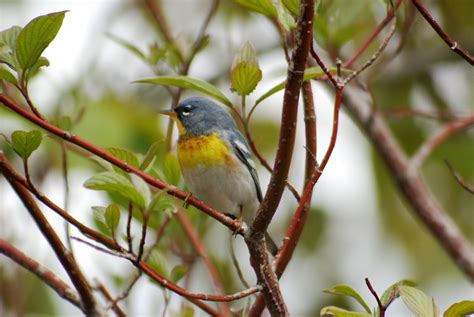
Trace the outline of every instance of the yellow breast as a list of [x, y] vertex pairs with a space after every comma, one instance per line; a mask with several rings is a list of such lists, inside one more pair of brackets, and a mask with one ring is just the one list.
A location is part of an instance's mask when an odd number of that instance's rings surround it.
[[216, 133], [211, 133], [213, 134], [194, 137], [190, 137], [182, 136], [178, 144], [177, 151], [178, 159], [182, 169], [192, 168], [198, 166], [210, 166], [227, 164], [231, 167], [236, 164], [226, 143], [220, 140]]

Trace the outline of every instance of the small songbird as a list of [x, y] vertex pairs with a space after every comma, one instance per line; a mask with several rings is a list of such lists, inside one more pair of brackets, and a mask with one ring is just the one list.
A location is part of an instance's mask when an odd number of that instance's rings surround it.
[[[161, 113], [171, 116], [177, 122], [179, 133], [177, 152], [178, 159], [184, 179], [191, 193], [214, 209], [237, 218], [250, 225], [262, 199], [262, 194], [254, 162], [245, 139], [238, 129], [234, 120], [229, 113], [213, 102], [205, 98], [194, 97], [183, 101], [172, 110]], [[267, 247], [272, 254], [276, 254], [277, 246], [267, 234], [266, 239]]]

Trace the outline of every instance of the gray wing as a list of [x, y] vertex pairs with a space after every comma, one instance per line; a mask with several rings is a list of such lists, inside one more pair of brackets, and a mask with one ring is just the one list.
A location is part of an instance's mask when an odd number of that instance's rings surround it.
[[259, 182], [258, 176], [256, 170], [255, 164], [251, 156], [251, 154], [246, 142], [242, 135], [239, 133], [231, 133], [231, 144], [235, 152], [237, 157], [242, 161], [247, 168], [251, 175], [255, 185], [257, 196], [260, 203], [263, 199], [263, 197]]

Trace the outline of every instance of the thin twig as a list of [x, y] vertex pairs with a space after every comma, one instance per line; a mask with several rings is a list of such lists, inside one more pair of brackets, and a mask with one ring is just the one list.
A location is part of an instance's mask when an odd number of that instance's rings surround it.
[[[373, 64], [378, 58], [382, 53], [388, 44], [396, 30], [397, 18], [396, 13], [394, 13], [393, 20], [390, 29], [388, 33], [378, 48], [373, 54], [370, 59], [365, 62], [360, 68], [353, 72], [342, 81], [342, 84], [345, 85], [356, 77], [362, 72]], [[396, 10], [391, 0], [390, 1], [390, 8], [387, 13], [387, 16], [389, 16], [391, 11], [395, 11]]]
[[438, 34], [449, 47], [453, 51], [459, 55], [468, 62], [472, 65], [474, 65], [474, 57], [464, 48], [457, 42], [452, 39], [443, 29], [419, 0], [412, 0], [412, 2], [417, 9], [422, 15], [425, 19]]
[[413, 156], [411, 160], [412, 167], [416, 170], [422, 166], [424, 162], [434, 150], [449, 138], [456, 134], [461, 132], [473, 126], [474, 126], [474, 114], [466, 117], [460, 118], [449, 123], [443, 126], [420, 146], [418, 150]]
[[126, 317], [126, 315], [123, 311], [113, 299], [113, 298], [110, 293], [107, 289], [102, 283], [98, 283], [98, 284], [96, 287], [103, 295], [109, 302], [111, 305], [112, 310], [113, 310], [118, 317]]
[[207, 214], [223, 224], [237, 234], [243, 234], [244, 230], [239, 221], [233, 219], [211, 208], [199, 200], [191, 196], [187, 193], [159, 180], [135, 167], [132, 166], [101, 149], [78, 136], [72, 134], [57, 127], [46, 121], [40, 119], [24, 109], [4, 94], [0, 94], [0, 102], [29, 121], [57, 136], [86, 150], [100, 157], [127, 172], [135, 174], [141, 178], [150, 185], [159, 189], [166, 189], [168, 194], [183, 200], [186, 199], [187, 202], [203, 212]]
[[345, 93], [344, 104], [365, 132], [382, 158], [402, 194], [410, 204], [416, 214], [432, 233], [434, 237], [446, 251], [457, 265], [470, 279], [474, 281], [474, 252], [470, 243], [449, 216], [441, 207], [422, 180], [417, 170], [412, 168], [405, 154], [378, 112], [371, 112], [370, 106], [364, 97], [352, 87], [348, 87]]
[[126, 238], [128, 246], [128, 249], [130, 253], [133, 253], [133, 239], [131, 231], [131, 226], [133, 214], [133, 202], [131, 201], [129, 201], [127, 211], [128, 211], [127, 214], [126, 233]]
[[[224, 294], [224, 288], [222, 284], [221, 278], [219, 276], [217, 269], [212, 261], [209, 256], [206, 249], [203, 244], [196, 230], [191, 222], [181, 208], [178, 208], [176, 216], [189, 240], [203, 261], [210, 275], [214, 285], [215, 289], [218, 294]], [[225, 316], [231, 316], [230, 306], [225, 303], [219, 304], [220, 312]]]
[[[351, 67], [354, 62], [363, 54], [378, 35], [385, 27], [394, 17], [395, 10], [391, 7], [390, 7], [385, 17], [377, 26], [368, 38], [364, 42], [354, 54], [354, 55], [341, 65], [343, 68], [347, 68]], [[398, 0], [395, 6], [397, 11], [402, 2], [402, 0]]]
[[365, 281], [367, 286], [369, 290], [376, 300], [380, 311], [380, 317], [384, 317], [385, 315], [386, 307], [384, 306], [383, 305], [378, 295], [372, 286], [368, 278], [365, 278]]
[[101, 314], [94, 297], [91, 289], [85, 277], [82, 273], [78, 265], [68, 251], [36, 203], [34, 199], [26, 187], [22, 184], [16, 181], [5, 167], [8, 162], [6, 157], [0, 152], [0, 170], [17, 194], [23, 203], [40, 230], [43, 235], [50, 245], [80, 296], [82, 305], [81, 306], [83, 312], [87, 315], [92, 315], [97, 316]]
[[455, 170], [451, 163], [446, 159], [445, 158], [445, 162], [449, 169], [451, 173], [454, 177], [455, 179], [461, 186], [463, 188], [467, 191], [472, 194], [474, 194], [474, 186], [467, 183], [459, 173], [459, 172]]
[[7, 241], [0, 239], [0, 253], [6, 256], [22, 267], [34, 274], [46, 284], [60, 296], [74, 305], [79, 308], [81, 308], [81, 302], [77, 292], [68, 285], [53, 272], [48, 269], [16, 248]]

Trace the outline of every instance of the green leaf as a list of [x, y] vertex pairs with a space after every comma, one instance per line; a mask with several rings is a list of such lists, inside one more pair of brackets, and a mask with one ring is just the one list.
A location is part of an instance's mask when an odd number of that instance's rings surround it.
[[26, 78], [29, 79], [33, 77], [38, 73], [40, 68], [44, 66], [48, 66], [50, 65], [49, 60], [44, 57], [40, 57], [31, 67], [27, 74]]
[[371, 317], [373, 316], [369, 313], [365, 312], [360, 312], [350, 311], [334, 306], [328, 306], [323, 308], [320, 312], [320, 316], [326, 316], [347, 317]]
[[106, 151], [117, 158], [127, 163], [127, 164], [137, 168], [139, 167], [139, 160], [136, 154], [126, 149], [111, 147], [105, 148], [105, 152]]
[[380, 299], [382, 304], [382, 305], [386, 307], [388, 305], [394, 300], [399, 297], [399, 286], [403, 285], [412, 286], [416, 286], [416, 283], [412, 281], [408, 280], [401, 280], [396, 283], [395, 283], [386, 289]]
[[92, 206], [94, 222], [96, 226], [101, 232], [105, 234], [109, 234], [109, 230], [105, 220], [105, 212], [106, 208], [105, 207], [97, 206]]
[[151, 192], [148, 184], [139, 176], [134, 174], [130, 174], [130, 177], [133, 184], [136, 190], [141, 194], [144, 199], [145, 203], [145, 206], [148, 206], [150, 202], [151, 198]]
[[155, 141], [149, 148], [139, 167], [141, 171], [142, 170], [146, 170], [149, 166], [153, 164], [154, 161], [162, 143], [162, 141]]
[[163, 212], [167, 213], [171, 215], [176, 209], [176, 207], [175, 203], [173, 199], [166, 195], [167, 190], [162, 190], [153, 197], [148, 207], [148, 210], [153, 212], [154, 211]]
[[119, 207], [115, 203], [111, 203], [105, 210], [104, 214], [105, 222], [108, 228], [113, 232], [116, 230], [120, 222], [120, 216], [121, 216]]
[[5, 80], [10, 83], [16, 86], [18, 85], [17, 79], [15, 77], [9, 70], [4, 68], [0, 68], [0, 80]]
[[279, 23], [288, 31], [290, 31], [294, 28], [296, 27], [296, 23], [292, 15], [291, 14], [282, 3], [282, 1], [280, 0], [277, 0], [273, 1], [275, 7], [276, 7], [278, 18]]
[[462, 301], [454, 304], [449, 307], [445, 312], [442, 317], [462, 317], [466, 316], [470, 314], [474, 314], [474, 301], [470, 301], [466, 300], [467, 301]]
[[135, 203], [141, 208], [145, 208], [145, 199], [135, 188], [129, 179], [122, 175], [118, 173], [114, 172], [103, 172], [98, 174], [97, 174], [87, 180], [84, 184], [85, 187], [90, 189], [97, 190], [103, 190], [109, 192], [114, 192], [119, 194], [129, 199]]
[[105, 34], [113, 41], [125, 48], [138, 57], [142, 60], [148, 63], [147, 57], [134, 45], [127, 41], [117, 36], [110, 33]]
[[187, 274], [188, 270], [186, 266], [182, 265], [178, 265], [174, 267], [171, 272], [170, 279], [175, 283], [176, 283], [180, 280]]
[[[256, 105], [257, 105], [267, 98], [284, 89], [287, 81], [283, 81], [270, 89], [259, 98], [255, 101]], [[305, 69], [305, 73], [304, 76], [304, 80], [309, 80], [320, 77], [324, 76], [324, 72], [322, 71], [320, 67], [313, 67]], [[336, 74], [337, 68], [333, 67], [328, 69], [332, 74]]]
[[299, 8], [300, 2], [299, 0], [282, 0], [283, 5], [295, 16], [298, 16], [299, 12]]
[[330, 294], [337, 295], [341, 295], [348, 296], [354, 298], [368, 313], [372, 313], [370, 308], [357, 291], [355, 291], [352, 287], [345, 285], [339, 285], [332, 287], [333, 288], [323, 290], [323, 292]]
[[30, 22], [23, 28], [18, 36], [16, 43], [16, 55], [19, 65], [22, 70], [28, 69], [35, 64], [43, 52], [54, 39], [56, 36], [62, 24], [66, 11], [61, 11], [37, 17]]
[[11, 138], [12, 140], [12, 145], [15, 152], [24, 160], [28, 159], [31, 154], [40, 146], [42, 140], [42, 136], [41, 132], [37, 130], [33, 130], [28, 132], [19, 130], [12, 132]]
[[15, 51], [17, 38], [22, 29], [22, 28], [18, 26], [14, 26], [8, 29], [7, 29], [0, 32], [0, 63], [3, 63], [7, 65], [12, 69], [16, 71], [18, 68], [18, 62], [15, 55]]
[[168, 266], [165, 260], [165, 259], [158, 251], [154, 250], [151, 254], [151, 255], [147, 263], [148, 264], [149, 264], [151, 268], [155, 270], [156, 272], [165, 277], [168, 276], [168, 271], [167, 266]]
[[198, 79], [192, 78], [185, 76], [176, 75], [174, 76], [160, 76], [153, 78], [140, 80], [135, 82], [144, 83], [148, 83], [165, 85], [174, 86], [187, 89], [191, 89], [197, 91], [214, 98], [218, 100], [227, 106], [232, 107], [232, 102], [217, 88], [213, 85], [204, 81]]
[[234, 59], [233, 64], [231, 68], [231, 82], [232, 86], [231, 89], [235, 91], [240, 95], [248, 95], [256, 88], [257, 84], [261, 81], [262, 77], [262, 72], [259, 67], [256, 54], [254, 49], [250, 42], [246, 42], [239, 51]]
[[433, 299], [428, 296], [420, 290], [410, 286], [402, 285], [398, 288], [403, 301], [408, 308], [414, 313], [416, 317], [430, 317], [438, 315], [437, 309], [434, 303]]
[[270, 17], [275, 18], [277, 17], [277, 12], [274, 6], [273, 5], [271, 0], [235, 0], [237, 3], [244, 7], [248, 9]]
[[164, 159], [163, 164], [163, 171], [166, 182], [167, 182], [173, 185], [178, 185], [180, 178], [181, 174], [180, 170], [179, 163], [176, 156], [170, 153], [167, 153]]
[[70, 116], [62, 115], [63, 116], [59, 116], [55, 121], [54, 119], [54, 124], [60, 128], [66, 131], [68, 131], [71, 129], [72, 125], [72, 119]]

